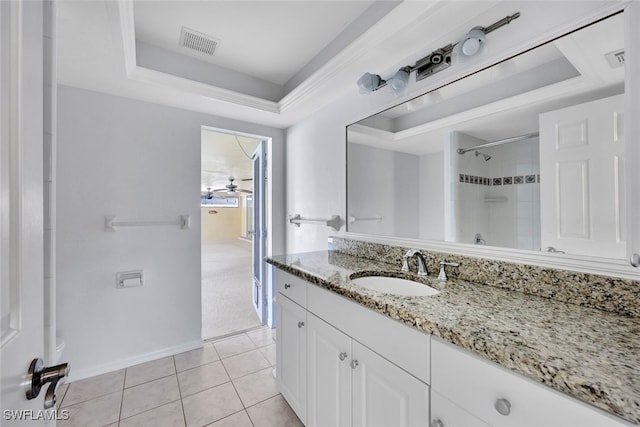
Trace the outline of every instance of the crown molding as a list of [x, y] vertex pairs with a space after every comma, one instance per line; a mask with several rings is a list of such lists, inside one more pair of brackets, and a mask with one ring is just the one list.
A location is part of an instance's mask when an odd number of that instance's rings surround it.
[[122, 40], [126, 76], [130, 79], [151, 84], [160, 84], [175, 89], [217, 100], [280, 115], [308, 105], [317, 105], [330, 98], [333, 92], [344, 88], [332, 89], [333, 83], [346, 74], [351, 73], [357, 63], [367, 57], [373, 49], [409, 26], [417, 28], [426, 25], [427, 21], [433, 18], [433, 14], [447, 6], [442, 2], [403, 2], [370, 28], [363, 34], [277, 102], [249, 95], [221, 87], [193, 81], [137, 65], [136, 52], [135, 25], [133, 0], [122, 0], [111, 4], [111, 8], [118, 18]]

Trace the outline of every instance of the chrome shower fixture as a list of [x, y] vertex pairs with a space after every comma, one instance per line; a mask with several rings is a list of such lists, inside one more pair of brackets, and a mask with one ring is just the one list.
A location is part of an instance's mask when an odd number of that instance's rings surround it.
[[489, 161], [492, 157], [492, 156], [485, 154], [477, 150], [476, 149], [475, 154], [476, 157], [481, 156], [483, 157], [485, 161]]

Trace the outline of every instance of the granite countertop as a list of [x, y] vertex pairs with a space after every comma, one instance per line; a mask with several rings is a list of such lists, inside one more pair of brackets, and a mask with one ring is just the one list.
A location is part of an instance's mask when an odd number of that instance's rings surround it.
[[[434, 335], [521, 374], [634, 423], [640, 424], [640, 319], [529, 295], [523, 293], [456, 279], [441, 283], [433, 276], [421, 278], [411, 273], [402, 273], [399, 266], [355, 257], [332, 251], [322, 251], [269, 257], [266, 262], [315, 284], [344, 296], [410, 326]], [[440, 295], [425, 297], [404, 297], [370, 291], [351, 282], [349, 275], [362, 272], [385, 272], [391, 275], [420, 281], [440, 290]]]

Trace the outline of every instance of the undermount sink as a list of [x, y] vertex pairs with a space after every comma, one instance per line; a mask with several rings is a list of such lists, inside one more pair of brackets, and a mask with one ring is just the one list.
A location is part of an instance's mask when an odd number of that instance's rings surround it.
[[406, 279], [395, 277], [388, 277], [372, 275], [368, 276], [351, 278], [351, 282], [367, 289], [383, 293], [404, 296], [433, 296], [440, 293], [440, 291], [422, 283]]

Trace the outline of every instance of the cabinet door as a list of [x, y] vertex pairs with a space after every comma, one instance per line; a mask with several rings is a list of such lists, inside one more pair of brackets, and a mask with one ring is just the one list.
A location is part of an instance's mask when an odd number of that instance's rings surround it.
[[277, 363], [276, 374], [280, 391], [299, 418], [304, 424], [306, 419], [307, 341], [306, 310], [283, 295], [278, 293], [277, 300], [277, 326], [276, 355]]
[[386, 427], [427, 426], [429, 422], [429, 386], [422, 382], [390, 362], [373, 352], [356, 341], [352, 341], [352, 358], [350, 362], [352, 369], [352, 400], [353, 426]]
[[346, 427], [351, 425], [351, 369], [349, 364], [351, 359], [351, 339], [346, 335], [312, 314], [308, 312], [308, 392], [307, 427]]
[[488, 427], [490, 426], [469, 413], [431, 389], [431, 427]]

